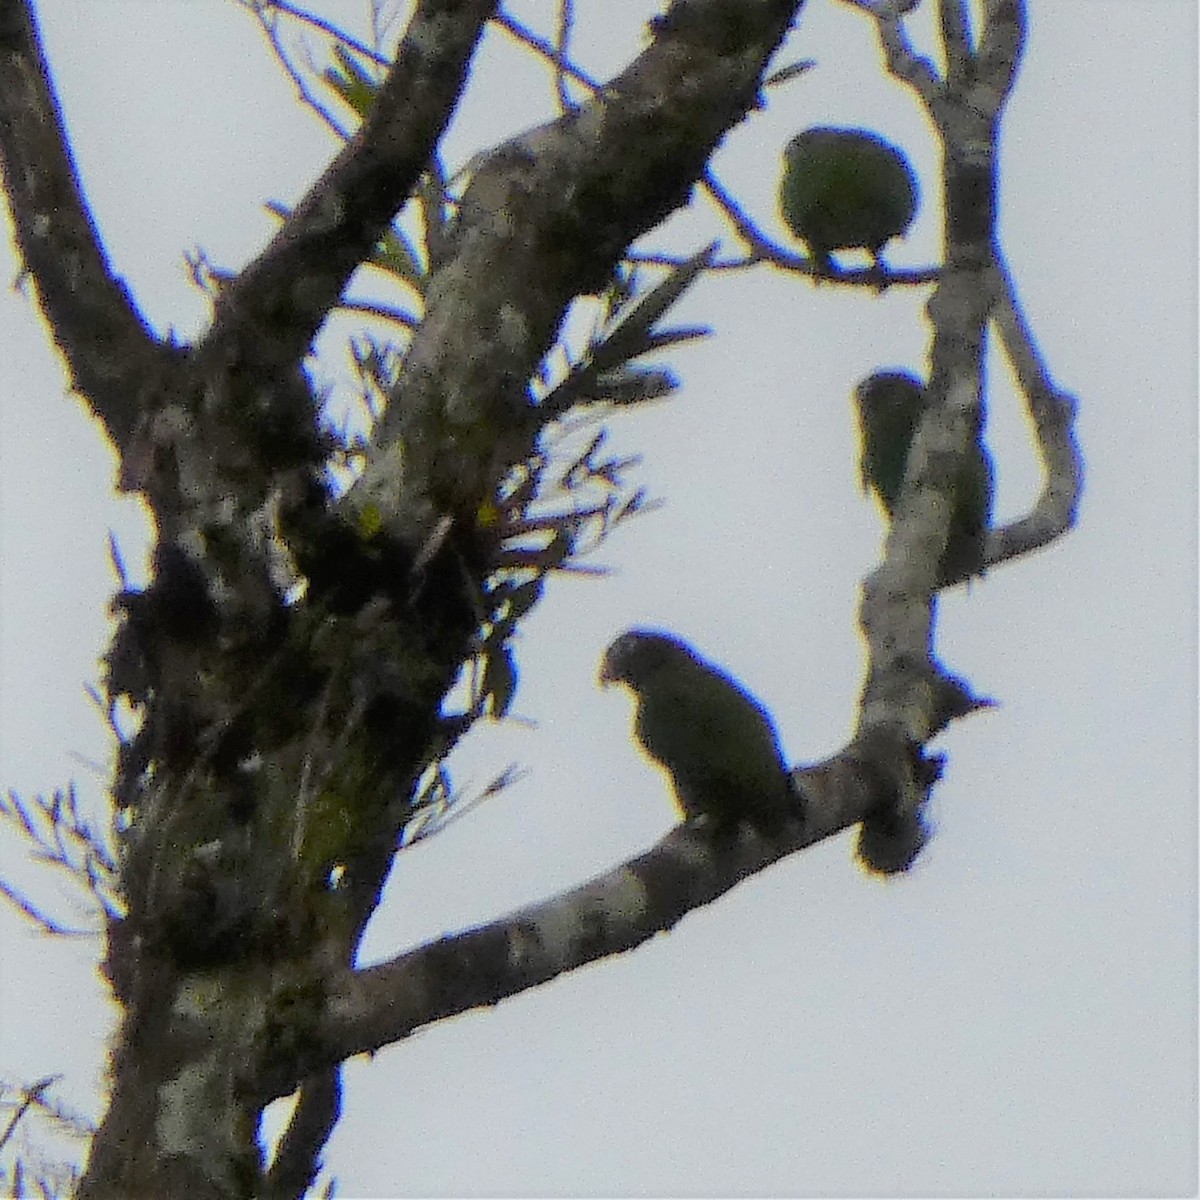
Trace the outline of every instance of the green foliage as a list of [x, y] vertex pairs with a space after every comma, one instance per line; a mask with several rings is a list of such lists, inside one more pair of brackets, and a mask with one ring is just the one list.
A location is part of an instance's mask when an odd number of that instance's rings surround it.
[[380, 87], [380, 80], [360, 66], [357, 58], [344, 43], [334, 43], [333, 52], [338, 65], [327, 67], [322, 73], [322, 77], [331, 90], [362, 119], [366, 118], [373, 104]]

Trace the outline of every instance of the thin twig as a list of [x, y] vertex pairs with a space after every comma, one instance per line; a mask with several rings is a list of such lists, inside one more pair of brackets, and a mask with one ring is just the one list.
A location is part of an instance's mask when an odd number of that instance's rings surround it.
[[397, 324], [409, 330], [416, 330], [420, 324], [420, 319], [405, 310], [380, 303], [349, 299], [342, 299], [337, 306], [340, 310], [357, 313], [366, 316], [373, 317]]
[[58, 937], [95, 937], [99, 931], [65, 926], [43, 912], [28, 898], [4, 881], [0, 879], [0, 896], [7, 900], [12, 907], [45, 934]]
[[574, 9], [573, 0], [560, 0], [558, 21], [556, 26], [555, 41], [556, 61], [554, 65], [554, 78], [560, 113], [564, 114], [573, 108], [568, 88], [564, 65], [570, 61], [569, 52], [569, 45], [574, 22]]
[[509, 14], [499, 10], [491, 20], [498, 26], [516, 40], [524, 44], [541, 56], [558, 72], [573, 79], [594, 94], [601, 90], [602, 84], [576, 65], [566, 60], [559, 55], [554, 44], [543, 38]]
[[17, 1125], [31, 1107], [40, 1100], [42, 1093], [49, 1087], [60, 1079], [62, 1075], [55, 1075], [46, 1077], [22, 1091], [21, 1101], [5, 1129], [0, 1135], [0, 1151], [6, 1145]]
[[[337, 119], [329, 108], [319, 100], [293, 62], [279, 35], [277, 24], [266, 17], [266, 6], [257, 6], [250, 0], [241, 1], [251, 7], [259, 19], [260, 25], [280, 64], [293, 83], [302, 103], [318, 116], [338, 139], [344, 142], [349, 140], [351, 134]], [[277, 5], [272, 2], [270, 8], [283, 8], [291, 6]], [[316, 72], [315, 64], [309, 63], [309, 69]]]
[[261, 15], [266, 9], [273, 9], [315, 29], [341, 43], [384, 67], [391, 66], [391, 61], [377, 50], [355, 38], [343, 29], [320, 17], [285, 0], [268, 0], [264, 3], [255, 4], [252, 0], [244, 0]]

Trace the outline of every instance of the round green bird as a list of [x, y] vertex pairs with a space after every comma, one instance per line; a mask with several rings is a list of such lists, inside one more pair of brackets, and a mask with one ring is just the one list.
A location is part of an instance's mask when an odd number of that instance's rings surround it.
[[915, 217], [919, 195], [917, 179], [903, 151], [868, 130], [815, 126], [793, 137], [786, 147], [779, 196], [780, 215], [793, 234], [805, 243], [819, 273], [828, 274], [836, 272], [829, 252], [844, 249], [864, 249], [869, 252], [876, 268], [882, 270], [881, 250], [890, 239], [905, 235]]
[[606, 650], [599, 676], [600, 684], [623, 683], [636, 697], [635, 735], [649, 756], [664, 766], [672, 778], [678, 807], [687, 822], [704, 818], [714, 831], [729, 835], [744, 820], [766, 833], [778, 832], [788, 818], [799, 814], [774, 726], [764, 707], [729, 676], [705, 660], [679, 639], [655, 630], [635, 629], [623, 633]]
[[[861, 476], [864, 491], [874, 491], [890, 519], [894, 516], [905, 477], [910, 449], [920, 420], [929, 404], [928, 390], [917, 377], [904, 371], [877, 372], [861, 382], [854, 391], [861, 441]], [[979, 428], [976, 432], [974, 442], [957, 484], [946, 549], [939, 567], [938, 586], [945, 587], [982, 573], [986, 536], [989, 527], [993, 492], [993, 467]]]

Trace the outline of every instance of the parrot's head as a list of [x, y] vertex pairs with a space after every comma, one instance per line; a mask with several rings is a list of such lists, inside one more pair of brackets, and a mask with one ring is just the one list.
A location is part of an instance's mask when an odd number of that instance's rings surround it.
[[636, 690], [641, 682], [660, 669], [684, 658], [690, 659], [694, 657], [685, 645], [670, 635], [658, 631], [645, 629], [631, 629], [622, 634], [609, 645], [602, 661], [598, 681], [603, 686], [622, 682]]
[[814, 127], [801, 132], [790, 139], [785, 150], [785, 155], [788, 160], [802, 161], [804, 155], [815, 149], [838, 146], [840, 140], [847, 131], [828, 127]]
[[856, 398], [861, 410], [868, 416], [882, 416], [899, 415], [906, 412], [919, 412], [924, 403], [925, 393], [924, 383], [909, 371], [888, 371], [875, 373], [860, 383], [856, 390]]

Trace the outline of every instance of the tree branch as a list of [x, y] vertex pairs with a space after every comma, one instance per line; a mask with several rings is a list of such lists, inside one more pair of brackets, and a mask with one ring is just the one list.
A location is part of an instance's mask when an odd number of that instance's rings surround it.
[[[448, 513], [470, 527], [504, 465], [522, 458], [539, 423], [525, 391], [572, 298], [603, 287], [630, 243], [684, 203], [720, 138], [755, 104], [761, 74], [799, 6], [798, 0], [693, 0], [676, 3], [652, 25], [653, 42], [632, 64], [583, 106], [502, 146], [479, 166], [461, 204], [459, 220], [426, 295], [426, 318], [411, 344], [396, 394], [391, 399], [359, 482], [346, 499], [361, 512], [369, 507], [387, 531], [409, 545], [422, 545]], [[398, 487], [395, 462], [402, 446], [406, 479]]]
[[[495, 24], [519, 42], [532, 50], [546, 61], [554, 71], [556, 87], [563, 112], [569, 105], [564, 81], [569, 78], [593, 93], [598, 91], [601, 85], [589, 74], [570, 61], [559, 46], [542, 37], [506, 12], [500, 10], [494, 19]], [[563, 28], [569, 29], [571, 21], [566, 13], [560, 13], [559, 30], [561, 43]]]
[[1018, 303], [1010, 273], [1001, 258], [996, 267], [996, 286], [1000, 297], [993, 315], [1002, 347], [1018, 381], [1037, 434], [1037, 441], [1045, 478], [1042, 491], [1032, 511], [1021, 519], [991, 532], [987, 550], [987, 561], [1000, 562], [1048, 545], [1074, 525], [1083, 486], [1082, 457], [1074, 431], [1076, 402], [1053, 385]]
[[901, 23], [901, 18], [917, 4], [884, 3], [879, 0], [842, 0], [843, 3], [875, 18], [877, 34], [889, 73], [907, 84], [927, 105], [932, 106], [937, 100], [942, 84], [935, 66], [930, 60], [917, 55]]
[[[865, 815], [894, 800], [892, 771], [878, 767], [878, 748], [859, 743], [826, 762], [792, 772], [798, 818], [776, 839], [767, 841], [744, 825], [733, 843], [716, 843], [703, 826], [682, 825], [669, 832], [653, 849], [572, 890], [479, 927], [442, 938], [368, 969], [339, 971], [328, 980], [325, 1006], [299, 1067], [310, 1072], [403, 1039], [421, 1027], [474, 1008], [488, 1006], [603, 957], [625, 952], [675, 925], [686, 913], [712, 902], [767, 865], [862, 821]], [[298, 1066], [291, 1061], [267, 1079], [268, 1096], [287, 1095], [298, 1082], [285, 1072]], [[936, 763], [925, 761], [920, 770], [928, 786], [936, 775]]]
[[290, 1122], [278, 1145], [274, 1159], [267, 1173], [265, 1200], [301, 1200], [313, 1184], [320, 1169], [320, 1154], [341, 1113], [341, 1068], [336, 1066], [309, 1079], [303, 1084]]
[[[906, 741], [922, 746], [936, 728], [939, 689], [932, 642], [938, 567], [947, 544], [958, 479], [982, 420], [982, 358], [987, 325], [996, 299], [992, 273], [996, 255], [996, 148], [999, 115], [1013, 80], [1015, 65], [1001, 50], [1020, 51], [1020, 30], [1001, 36], [987, 25], [979, 45], [992, 47], [985, 74], [981, 50], [970, 65], [960, 64], [942, 86], [915, 70], [911, 53], [894, 45], [899, 37], [899, 17], [891, 10], [876, 15], [882, 43], [894, 43], [888, 64], [922, 96], [942, 142], [945, 166], [944, 222], [945, 268], [927, 308], [932, 331], [929, 389], [933, 401], [919, 425], [908, 458], [908, 469], [888, 534], [883, 562], [864, 582], [860, 621], [869, 649], [868, 671], [861, 702], [858, 736]], [[885, 871], [905, 866], [921, 843], [925, 790], [913, 774], [897, 776], [898, 808], [863, 824], [858, 851], [868, 864]], [[970, 53], [964, 33], [950, 6], [942, 6], [948, 63]], [[989, 6], [988, 15], [1021, 18], [1021, 5], [999, 0]]]
[[234, 345], [238, 356], [254, 363], [261, 358], [264, 333], [274, 359], [291, 368], [303, 359], [315, 333], [342, 292], [351, 274], [373, 249], [427, 165], [464, 86], [473, 52], [497, 0], [420, 0], [397, 50], [395, 62], [364, 123], [298, 204], [263, 252], [219, 295], [212, 329], [197, 349], [198, 357], [228, 358]]
[[88, 401], [116, 446], [127, 447], [141, 408], [141, 399], [177, 361], [177, 353], [160, 345], [143, 319], [122, 281], [113, 272], [82, 194], [28, 0], [12, 0], [0, 7], [0, 166], [24, 266], [36, 282], [40, 305], [71, 375], [73, 385]]
[[942, 41], [947, 61], [946, 79], [956, 84], [962, 81], [972, 66], [974, 58], [969, 31], [969, 15], [965, 0], [938, 0], [938, 10]]

